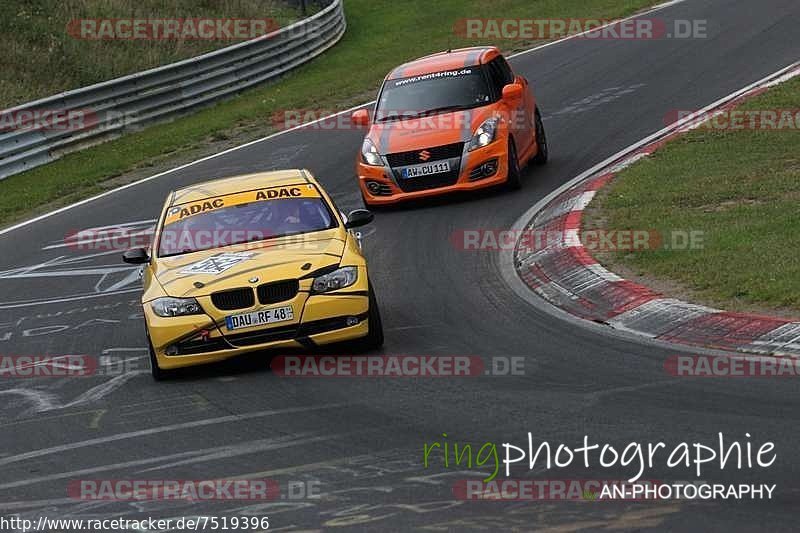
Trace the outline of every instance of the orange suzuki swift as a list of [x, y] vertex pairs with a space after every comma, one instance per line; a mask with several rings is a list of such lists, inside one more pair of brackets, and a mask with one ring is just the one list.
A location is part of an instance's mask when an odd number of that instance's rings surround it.
[[354, 112], [352, 118], [354, 125], [370, 126], [357, 159], [356, 171], [365, 204], [374, 206], [457, 191], [467, 191], [502, 184], [514, 189], [520, 188], [520, 169], [530, 161], [543, 165], [549, 156], [544, 128], [532, 88], [524, 77], [515, 75], [497, 47], [473, 47], [439, 53], [421, 58], [397, 67], [385, 78], [372, 116], [365, 108]]

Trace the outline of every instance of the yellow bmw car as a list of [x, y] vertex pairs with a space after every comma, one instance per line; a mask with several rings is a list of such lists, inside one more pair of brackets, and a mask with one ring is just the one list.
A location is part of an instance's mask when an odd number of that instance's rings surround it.
[[138, 248], [125, 251], [124, 262], [143, 265], [143, 304], [153, 377], [159, 381], [181, 367], [214, 362], [255, 350], [307, 347], [354, 340], [357, 349], [375, 349], [383, 344], [382, 322], [358, 237], [350, 229], [372, 222], [373, 215], [362, 208], [344, 216], [308, 170], [286, 170], [231, 177], [203, 183], [172, 192], [166, 200], [149, 249]]

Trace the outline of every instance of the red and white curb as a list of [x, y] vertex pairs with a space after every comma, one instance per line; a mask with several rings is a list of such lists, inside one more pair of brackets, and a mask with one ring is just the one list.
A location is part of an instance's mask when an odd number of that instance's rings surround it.
[[676, 136], [697, 126], [714, 114], [724, 112], [770, 87], [800, 74], [800, 63], [795, 63], [717, 102], [615, 155], [576, 178], [532, 208], [514, 226], [524, 234], [529, 232], [559, 236], [544, 248], [531, 251], [519, 241], [510, 259], [514, 272], [528, 289], [551, 304], [579, 318], [608, 325], [616, 329], [665, 342], [732, 351], [782, 356], [800, 356], [800, 322], [765, 316], [728, 312], [669, 298], [647, 287], [622, 278], [606, 269], [583, 247], [578, 237], [583, 212], [598, 190], [610, 182], [618, 172], [642, 158], [648, 156]]

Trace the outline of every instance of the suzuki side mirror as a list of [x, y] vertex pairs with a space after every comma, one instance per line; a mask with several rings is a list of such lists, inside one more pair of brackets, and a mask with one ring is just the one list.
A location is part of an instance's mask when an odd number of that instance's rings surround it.
[[523, 86], [517, 83], [513, 83], [504, 86], [502, 91], [502, 95], [503, 99], [508, 100], [517, 100], [521, 98], [523, 94]]
[[351, 117], [353, 124], [360, 127], [364, 127], [369, 126], [370, 121], [369, 112], [365, 109], [360, 109], [352, 113]]

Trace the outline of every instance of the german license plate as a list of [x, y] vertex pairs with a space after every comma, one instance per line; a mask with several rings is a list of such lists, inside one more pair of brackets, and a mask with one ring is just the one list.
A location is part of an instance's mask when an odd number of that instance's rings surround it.
[[293, 308], [290, 306], [281, 306], [283, 307], [270, 308], [248, 313], [225, 316], [226, 326], [229, 331], [263, 325], [293, 320]]
[[450, 165], [449, 161], [441, 161], [433, 163], [417, 165], [406, 167], [401, 170], [401, 174], [402, 178], [411, 178], [449, 172], [450, 170]]

